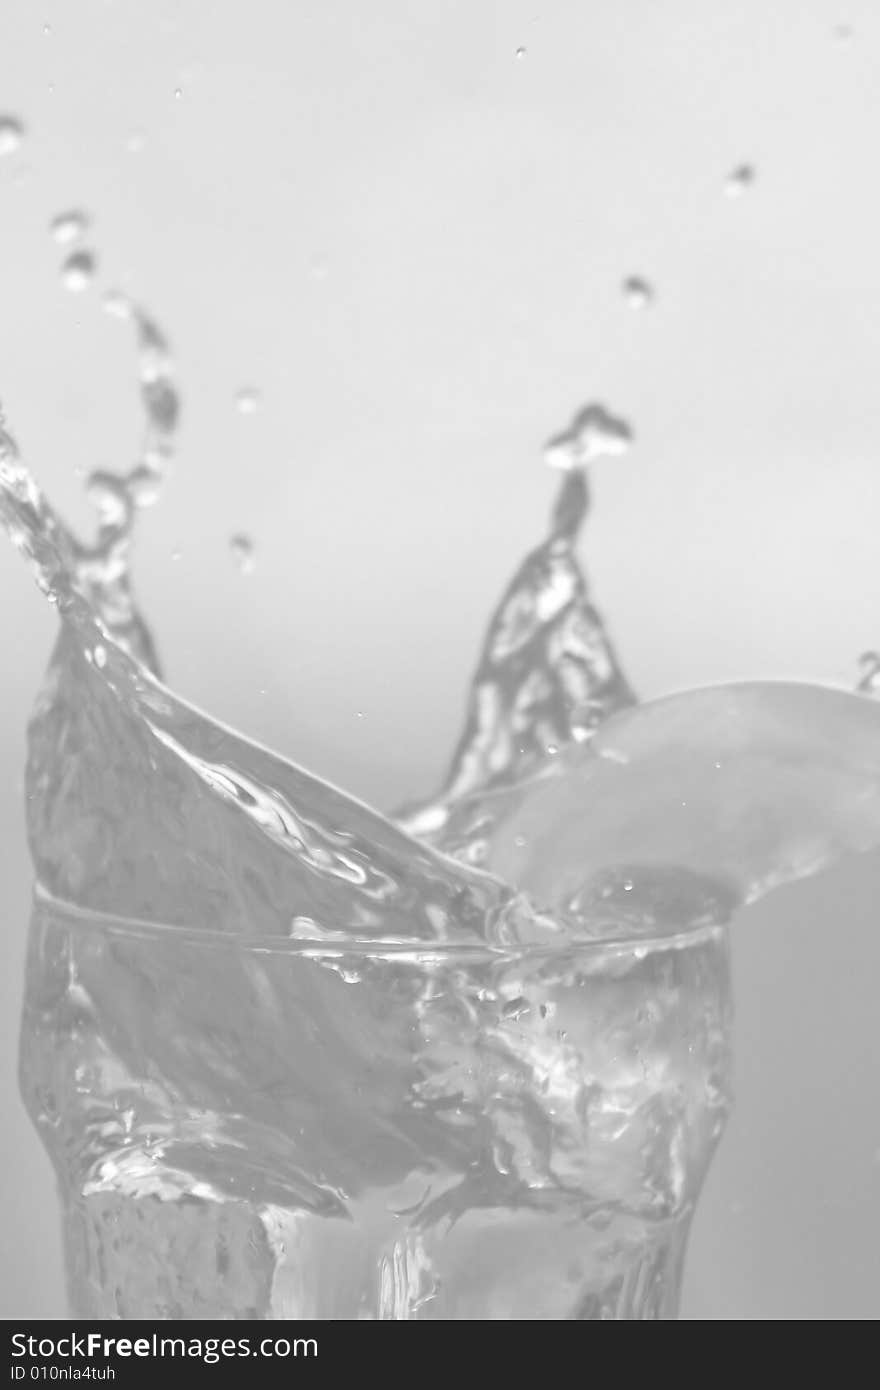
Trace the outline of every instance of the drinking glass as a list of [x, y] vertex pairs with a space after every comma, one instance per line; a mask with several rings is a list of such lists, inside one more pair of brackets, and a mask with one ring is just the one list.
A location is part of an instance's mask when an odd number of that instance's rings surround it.
[[332, 943], [250, 939], [87, 912], [36, 890], [31, 924], [20, 1051], [21, 1090], [57, 1173], [71, 1311], [76, 1318], [207, 1319], [643, 1319], [676, 1317], [689, 1222], [730, 1104], [730, 1011], [727, 931], [706, 926], [657, 937], [522, 947], [366, 944], [340, 935]]

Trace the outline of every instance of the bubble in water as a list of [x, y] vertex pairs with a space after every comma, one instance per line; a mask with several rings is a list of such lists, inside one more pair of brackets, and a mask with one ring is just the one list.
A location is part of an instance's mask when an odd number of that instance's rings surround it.
[[84, 235], [90, 224], [88, 215], [80, 210], [72, 209], [55, 215], [50, 224], [50, 232], [54, 240], [60, 244], [68, 244], [78, 240]]
[[17, 118], [11, 115], [3, 114], [0, 118], [0, 157], [12, 154], [20, 147], [24, 134], [24, 128], [22, 122]]
[[544, 460], [549, 466], [568, 471], [586, 466], [600, 456], [621, 455], [628, 449], [633, 439], [631, 427], [622, 418], [616, 417], [600, 404], [590, 404], [577, 413], [569, 429], [549, 440], [544, 449]]
[[67, 257], [63, 264], [61, 273], [64, 286], [71, 292], [82, 292], [90, 286], [96, 270], [96, 262], [93, 252], [86, 250], [80, 250], [73, 253]]
[[872, 650], [864, 652], [860, 657], [858, 663], [860, 676], [857, 686], [858, 692], [875, 695], [880, 695], [880, 652]]
[[727, 177], [725, 184], [725, 192], [728, 197], [734, 198], [742, 196], [755, 183], [756, 171], [753, 165], [747, 163], [743, 163], [734, 168]]
[[254, 568], [255, 560], [253, 542], [248, 536], [239, 533], [232, 536], [229, 543], [230, 551], [242, 574], [251, 574]]
[[236, 407], [240, 414], [247, 415], [254, 414], [261, 406], [261, 395], [258, 389], [251, 387], [243, 387], [236, 393]]
[[625, 279], [622, 286], [624, 296], [629, 306], [634, 309], [644, 309], [652, 303], [654, 296], [653, 286], [644, 278], [633, 274]]

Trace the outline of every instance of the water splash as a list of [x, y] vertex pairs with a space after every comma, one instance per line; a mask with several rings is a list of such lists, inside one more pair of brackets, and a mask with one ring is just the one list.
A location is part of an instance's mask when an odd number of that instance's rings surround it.
[[814, 874], [850, 854], [862, 853], [880, 844], [880, 713], [874, 703], [846, 692], [803, 684], [764, 682], [695, 690], [622, 711], [596, 730], [588, 744], [566, 748], [529, 782], [508, 793], [490, 833], [485, 866], [529, 895], [542, 911], [589, 917], [605, 914], [630, 929], [663, 930], [695, 920], [721, 920], [784, 883]]
[[[573, 549], [590, 506], [586, 466], [627, 449], [634, 438], [629, 424], [599, 404], [589, 404], [547, 445], [544, 458], [563, 474], [546, 539], [522, 561], [491, 619], [470, 694], [464, 730], [439, 794], [402, 816], [400, 826], [198, 713], [159, 683], [156, 650], [132, 594], [131, 549], [135, 513], [155, 500], [171, 457], [180, 406], [167, 343], [154, 321], [119, 294], [113, 310], [135, 327], [146, 429], [139, 460], [127, 474], [93, 473], [88, 488], [100, 514], [97, 541], [83, 546], [68, 532], [22, 465], [11, 437], [4, 431], [0, 459], [0, 512], [14, 543], [30, 557], [40, 584], [63, 617], [61, 636], [30, 734], [29, 807], [31, 846], [40, 880], [51, 893], [87, 908], [253, 936], [330, 940], [537, 942], [563, 932], [601, 936], [636, 917], [666, 924], [689, 903], [710, 917], [877, 838], [877, 710], [854, 696], [813, 694], [806, 723], [799, 688], [758, 687], [741, 697], [726, 690], [644, 706], [632, 714], [633, 697]], [[671, 809], [684, 785], [699, 815], [674, 816]], [[749, 808], [779, 833], [746, 834]], [[232, 552], [247, 559], [246, 537], [237, 537]], [[785, 771], [791, 757], [800, 761], [794, 783]]]
[[377, 937], [404, 940], [477, 939], [511, 911], [511, 894], [499, 883], [467, 871], [412, 841], [376, 812], [201, 715], [158, 683], [156, 649], [134, 602], [129, 562], [135, 510], [154, 500], [168, 463], [179, 411], [167, 343], [152, 319], [130, 306], [138, 338], [141, 391], [147, 426], [139, 463], [128, 475], [94, 474], [88, 484], [101, 516], [97, 543], [85, 548], [72, 537], [21, 463], [14, 443], [5, 430], [0, 441], [0, 515], [13, 541], [31, 560], [38, 582], [64, 618], [48, 681], [31, 725], [28, 776], [29, 841], [40, 882], [54, 895], [84, 907], [258, 937]]
[[99, 512], [98, 534], [93, 544], [80, 543], [61, 522], [21, 462], [15, 442], [4, 429], [0, 443], [0, 515], [15, 544], [27, 556], [43, 593], [88, 634], [81, 650], [91, 650], [102, 635], [154, 672], [159, 670], [153, 640], [134, 602], [131, 574], [131, 549], [136, 512], [155, 502], [173, 455], [174, 438], [179, 418], [179, 400], [168, 343], [154, 320], [127, 299], [120, 315], [131, 322], [136, 335], [139, 388], [145, 428], [138, 460], [128, 473], [92, 472], [87, 481], [88, 494]]
[[[552, 510], [548, 537], [524, 559], [505, 590], [490, 621], [471, 688], [465, 726], [440, 793], [425, 804], [401, 811], [402, 820], [417, 834], [436, 837], [447, 851], [478, 861], [485, 847], [486, 809], [481, 795], [521, 781], [568, 743], [581, 742], [612, 713], [634, 702], [634, 695], [622, 671], [603, 620], [593, 604], [574, 548], [589, 510], [589, 488], [585, 471], [569, 462]], [[630, 428], [599, 406], [590, 406], [579, 412], [571, 428], [552, 441], [553, 450], [579, 460], [594, 457], [608, 446], [612, 452], [631, 438]]]

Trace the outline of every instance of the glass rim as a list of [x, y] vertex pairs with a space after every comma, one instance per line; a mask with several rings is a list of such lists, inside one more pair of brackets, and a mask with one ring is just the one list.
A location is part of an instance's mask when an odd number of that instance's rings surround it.
[[76, 927], [109, 933], [134, 940], [176, 940], [186, 945], [224, 947], [248, 955], [275, 955], [316, 959], [346, 956], [417, 961], [462, 957], [473, 960], [544, 956], [555, 957], [570, 953], [587, 955], [600, 952], [643, 958], [655, 952], [680, 949], [726, 934], [729, 923], [706, 920], [676, 929], [624, 935], [619, 931], [607, 936], [561, 934], [556, 940], [510, 941], [478, 939], [436, 940], [413, 938], [387, 938], [338, 933], [310, 938], [278, 935], [246, 936], [218, 929], [132, 917], [110, 911], [86, 907], [58, 897], [36, 881], [32, 895], [34, 908], [46, 911]]

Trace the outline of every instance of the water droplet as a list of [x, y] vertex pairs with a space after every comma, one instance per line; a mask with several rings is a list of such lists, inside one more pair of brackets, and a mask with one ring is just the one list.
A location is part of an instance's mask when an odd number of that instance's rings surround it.
[[732, 198], [740, 197], [755, 183], [756, 171], [753, 165], [744, 163], [734, 168], [728, 175], [725, 184], [725, 193]]
[[633, 439], [631, 427], [622, 418], [616, 417], [599, 404], [591, 404], [579, 411], [569, 429], [549, 440], [544, 450], [544, 460], [550, 466], [566, 471], [585, 466], [601, 456], [621, 455], [628, 449]]
[[84, 235], [90, 224], [88, 215], [80, 210], [73, 209], [57, 214], [50, 223], [50, 233], [56, 242], [63, 245], [78, 240]]
[[236, 406], [240, 414], [247, 415], [254, 414], [261, 406], [261, 394], [256, 388], [250, 387], [240, 388], [236, 395]]
[[144, 508], [154, 505], [160, 493], [162, 484], [162, 469], [149, 462], [137, 466], [128, 476], [127, 485], [128, 492], [132, 502], [139, 508]]
[[653, 302], [654, 294], [652, 285], [642, 277], [634, 275], [626, 278], [623, 282], [622, 289], [627, 302], [631, 308], [640, 310], [646, 308]]
[[42, 27], [42, 31], [45, 36], [49, 36], [52, 32], [52, 28], [49, 23], [45, 23]]
[[527, 841], [524, 836], [516, 836], [513, 841], [515, 848], [521, 849], [526, 847]]
[[183, 95], [183, 89], [177, 86], [174, 90], [174, 96], [175, 100], [180, 100]]
[[240, 533], [232, 536], [229, 543], [230, 551], [242, 574], [250, 574], [253, 570], [255, 562], [253, 543], [249, 537]]
[[181, 559], [182, 553], [180, 549], [176, 549], [171, 552], [171, 557], [172, 561], [177, 562]]
[[106, 665], [107, 659], [106, 649], [103, 645], [99, 644], [94, 647], [93, 655], [94, 663], [99, 669], [103, 669]]
[[359, 710], [360, 711], [356, 711], [356, 713], [355, 717], [359, 719], [363, 719], [364, 717], [364, 712]]
[[61, 272], [63, 284], [71, 292], [81, 292], [87, 289], [91, 283], [95, 273], [96, 263], [93, 253], [86, 250], [72, 252], [64, 261]]
[[107, 314], [121, 319], [126, 319], [130, 317], [132, 308], [131, 301], [121, 290], [109, 290], [104, 295], [102, 301], [102, 307]]
[[527, 49], [523, 46], [519, 46], [515, 51], [515, 58], [519, 61], [523, 61], [527, 56]]
[[547, 755], [551, 756], [555, 756], [558, 752], [558, 745], [551, 743], [546, 746], [546, 751]]
[[11, 155], [20, 147], [24, 134], [24, 126], [19, 119], [11, 115], [3, 114], [0, 118], [0, 157]]

